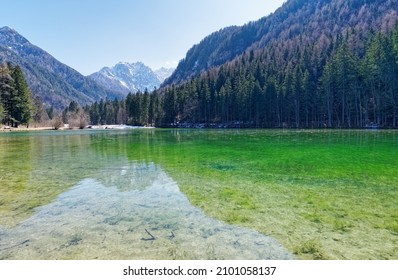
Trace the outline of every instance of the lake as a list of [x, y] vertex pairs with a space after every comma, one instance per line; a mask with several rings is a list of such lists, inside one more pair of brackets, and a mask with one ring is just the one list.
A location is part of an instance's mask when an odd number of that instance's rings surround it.
[[136, 129], [119, 131], [57, 131], [0, 133], [0, 259], [293, 259], [398, 259], [398, 135], [396, 131], [344, 131], [242, 130], [187, 130]]

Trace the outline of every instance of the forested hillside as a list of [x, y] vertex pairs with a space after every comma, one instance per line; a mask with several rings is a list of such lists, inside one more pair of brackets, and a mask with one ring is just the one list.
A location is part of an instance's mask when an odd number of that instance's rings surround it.
[[10, 62], [14, 65], [18, 65], [23, 70], [28, 84], [32, 92], [39, 96], [48, 107], [52, 106], [59, 109], [63, 108], [73, 101], [83, 104], [91, 103], [102, 98], [124, 97], [123, 93], [108, 91], [90, 79], [82, 75], [78, 72], [57, 60], [48, 53], [40, 48], [30, 43], [29, 41], [14, 30], [8, 27], [2, 27], [0, 30], [0, 63], [6, 63]]
[[[171, 126], [228, 127], [260, 127], [275, 128], [279, 127], [302, 128], [360, 128], [369, 126], [388, 127], [396, 127], [398, 119], [398, 38], [397, 15], [398, 1], [333, 0], [311, 1], [289, 0], [274, 14], [246, 26], [256, 26], [257, 33], [265, 34], [261, 39], [255, 42], [245, 51], [234, 59], [218, 67], [214, 67], [180, 84], [167, 86], [150, 94], [139, 94], [127, 98], [119, 108], [125, 108], [125, 120], [129, 123], [146, 125]], [[221, 42], [217, 36], [223, 33], [237, 32], [238, 28], [232, 27], [205, 39], [200, 45], [207, 41]], [[188, 68], [187, 76], [193, 75]], [[197, 45], [188, 54], [194, 49], [199, 50]]]
[[185, 58], [181, 60], [175, 72], [165, 83], [165, 85], [178, 84], [211, 68], [219, 66], [234, 59], [246, 51], [266, 47], [270, 44], [279, 44], [285, 41], [285, 46], [293, 47], [301, 41], [315, 43], [319, 51], [323, 51], [327, 41], [349, 30], [356, 30], [360, 40], [367, 38], [370, 29], [385, 31], [392, 27], [397, 19], [397, 1], [391, 0], [387, 1], [379, 0], [289, 0], [280, 8], [272, 14], [263, 18], [240, 27], [228, 27], [210, 35], [189, 50]]
[[258, 127], [313, 127], [354, 128], [376, 125], [383, 127], [397, 127], [398, 99], [398, 28], [384, 34], [379, 32], [371, 35], [362, 48], [354, 47], [357, 42], [353, 38], [356, 34], [349, 33], [330, 39], [329, 49], [321, 53], [317, 52], [316, 45], [308, 43], [301, 42], [301, 48], [283, 48], [282, 52], [278, 45], [260, 51], [247, 53], [238, 59], [219, 68], [211, 70], [183, 85], [170, 87], [164, 90], [164, 102], [169, 106], [164, 106], [166, 123], [183, 122], [225, 124], [237, 123], [241, 126]]

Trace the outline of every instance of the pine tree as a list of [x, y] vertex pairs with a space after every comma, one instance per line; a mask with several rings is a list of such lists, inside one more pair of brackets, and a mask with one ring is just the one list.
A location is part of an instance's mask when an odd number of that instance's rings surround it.
[[14, 81], [11, 75], [11, 72], [8, 65], [0, 66], [0, 97], [3, 109], [3, 115], [2, 122], [5, 124], [14, 126], [15, 119], [13, 119], [14, 109], [16, 106], [15, 98], [16, 96], [15, 92]]
[[16, 101], [15, 105], [15, 109], [13, 117], [16, 121], [18, 123], [24, 124], [28, 125], [32, 117], [32, 100], [31, 93], [27, 84], [21, 68], [18, 66], [11, 68], [11, 75], [14, 80], [14, 84], [16, 93], [15, 101]]
[[32, 119], [36, 124], [41, 123], [50, 119], [43, 105], [42, 99], [38, 96], [34, 96], [33, 100]]
[[4, 111], [3, 106], [1, 101], [1, 97], [0, 100], [0, 128], [2, 125], [4, 115]]
[[94, 102], [96, 103], [92, 104], [89, 110], [90, 118], [91, 122], [93, 125], [97, 125], [100, 124], [100, 117], [99, 106], [98, 102]]
[[167, 126], [171, 126], [174, 125], [177, 120], [177, 113], [178, 115], [177, 108], [177, 91], [174, 85], [170, 88], [166, 89], [164, 96], [163, 108], [164, 114], [163, 124]]
[[46, 111], [48, 116], [51, 120], [53, 119], [55, 114], [54, 109], [54, 107], [52, 106], [46, 109]]
[[2, 108], [1, 121], [16, 128], [20, 124], [28, 124], [31, 119], [32, 109], [32, 99], [30, 91], [28, 87], [21, 69], [19, 66], [14, 67], [10, 64], [6, 64], [0, 67], [0, 97]]
[[140, 122], [139, 120], [140, 125], [148, 125], [149, 121], [149, 108], [150, 102], [149, 93], [147, 89], [146, 89], [144, 93], [144, 94], [141, 95], [141, 105]]

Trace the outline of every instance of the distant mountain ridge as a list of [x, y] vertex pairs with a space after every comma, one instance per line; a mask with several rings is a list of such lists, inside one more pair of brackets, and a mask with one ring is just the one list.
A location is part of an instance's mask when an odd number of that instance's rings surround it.
[[169, 68], [161, 67], [161, 68], [154, 71], [155, 74], [160, 82], [162, 83], [168, 78], [172, 75], [175, 70], [175, 68]]
[[84, 76], [77, 71], [59, 61], [42, 49], [32, 44], [24, 37], [14, 30], [8, 27], [2, 27], [0, 30], [0, 63], [9, 62], [18, 65], [22, 68], [28, 84], [32, 92], [40, 96], [45, 104], [58, 108], [62, 108], [68, 105], [71, 101], [75, 101], [81, 104], [85, 104], [93, 102], [102, 98], [120, 98], [124, 95], [120, 92], [107, 90], [91, 79]]
[[146, 90], [151, 91], [155, 88], [158, 88], [165, 79], [170, 76], [174, 69], [168, 69], [164, 68], [154, 71], [150, 68], [141, 62], [129, 63], [125, 62], [121, 62], [112, 67], [104, 67], [99, 71], [88, 76], [91, 79], [110, 91], [115, 91], [122, 92], [127, 95], [130, 92], [135, 93], [139, 91], [143, 92]]

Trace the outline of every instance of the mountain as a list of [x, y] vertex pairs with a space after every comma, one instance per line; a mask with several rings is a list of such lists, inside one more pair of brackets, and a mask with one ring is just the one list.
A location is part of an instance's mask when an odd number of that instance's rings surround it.
[[173, 69], [168, 69], [162, 68], [156, 71], [153, 70], [141, 62], [131, 63], [123, 63], [121, 62], [112, 67], [104, 67], [98, 72], [92, 74], [88, 77], [110, 91], [118, 91], [126, 94], [130, 92], [135, 93], [139, 91], [143, 93], [146, 89], [151, 91], [155, 88], [158, 88], [165, 79], [171, 75]]
[[155, 74], [160, 82], [162, 83], [168, 78], [172, 75], [175, 70], [175, 68], [167, 68], [163, 67], [159, 69], [154, 71]]
[[155, 94], [154, 100], [159, 99], [163, 106], [156, 116], [162, 116], [161, 125], [166, 126], [300, 128], [398, 128], [398, 0], [289, 0], [273, 14], [244, 26], [226, 28], [209, 36], [190, 50], [172, 75]]
[[224, 64], [237, 58], [250, 50], [254, 51], [278, 42], [289, 41], [300, 37], [313, 42], [334, 36], [348, 30], [355, 30], [358, 34], [367, 33], [372, 29], [378, 30], [391, 28], [397, 20], [397, 1], [369, 0], [290, 0], [272, 14], [255, 21], [239, 27], [235, 26], [225, 28], [208, 36], [188, 51], [185, 58], [181, 60], [172, 76], [165, 81], [164, 85], [178, 84], [198, 75], [202, 72]]
[[49, 106], [51, 105], [57, 108], [62, 108], [68, 105], [71, 101], [75, 101], [81, 104], [86, 104], [102, 98], [111, 98], [124, 96], [120, 92], [108, 90], [102, 87], [92, 80], [82, 75], [77, 71], [60, 62], [48, 53], [40, 48], [32, 44], [25, 38], [9, 27], [4, 27], [0, 29], [0, 63], [9, 62], [18, 65], [22, 68], [28, 84], [32, 92], [42, 98], [43, 102]]

